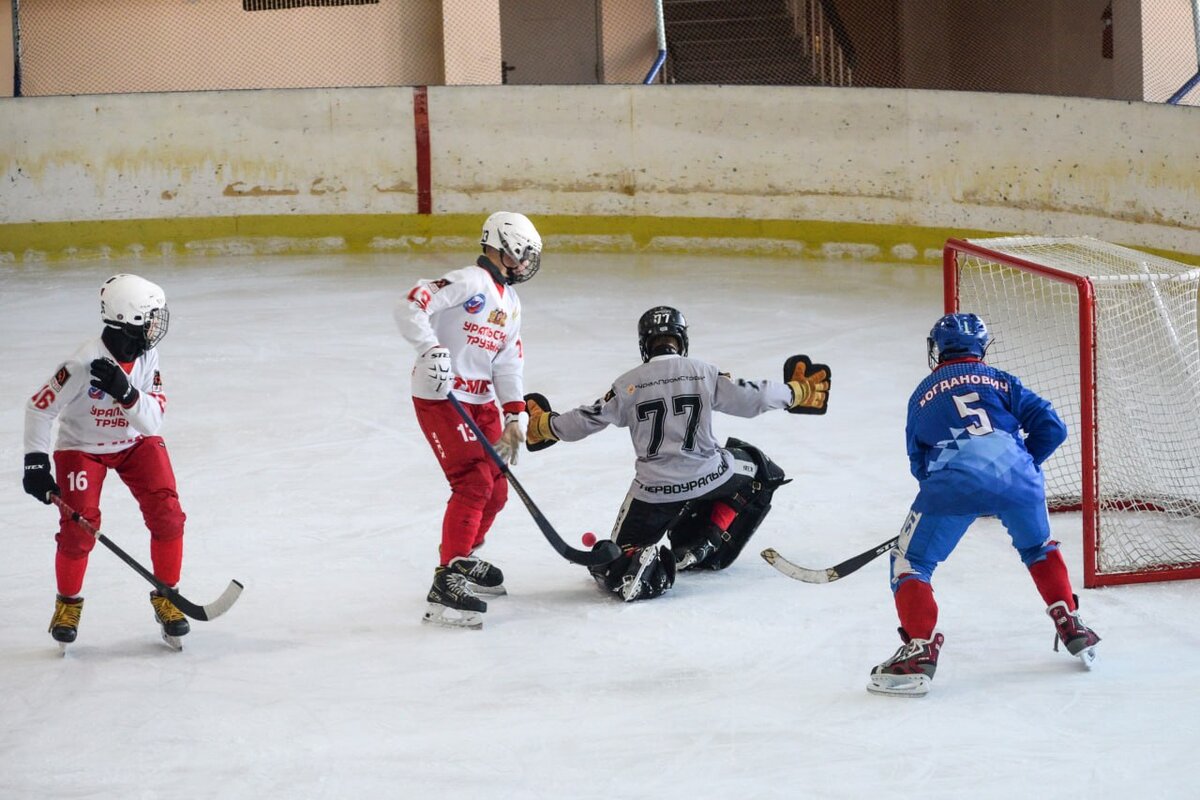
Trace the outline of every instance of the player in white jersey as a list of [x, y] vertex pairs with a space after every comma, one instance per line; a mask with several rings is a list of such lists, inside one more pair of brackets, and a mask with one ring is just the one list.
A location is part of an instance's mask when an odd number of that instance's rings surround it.
[[504, 594], [502, 571], [472, 554], [480, 547], [509, 494], [506, 479], [446, 397], [451, 392], [505, 459], [514, 464], [523, 436], [518, 416], [526, 409], [523, 397], [523, 354], [520, 336], [521, 304], [513, 285], [530, 279], [540, 267], [542, 238], [526, 216], [510, 212], [494, 212], [484, 223], [481, 238], [482, 254], [473, 265], [452, 271], [437, 280], [420, 280], [397, 306], [395, 316], [401, 333], [419, 354], [412, 373], [412, 393], [417, 419], [450, 485], [452, 493], [443, 518], [439, 559], [423, 621], [458, 627], [479, 627], [487, 604], [475, 594]]
[[[134, 495], [151, 535], [150, 550], [154, 576], [169, 586], [176, 587], [180, 579], [185, 515], [180, 506], [174, 473], [163, 439], [157, 433], [163, 421], [166, 404], [156, 346], [166, 334], [169, 316], [163, 291], [159, 286], [135, 275], [121, 274], [109, 278], [100, 289], [101, 318], [105, 326], [100, 336], [82, 345], [25, 404], [23, 489], [38, 500], [49, 505], [54, 493], [95, 528], [101, 527], [100, 494], [107, 472], [113, 469]], [[82, 584], [95, 538], [63, 511], [60, 516], [55, 567], [58, 593], [49, 632], [62, 644], [75, 641], [83, 603]], [[189, 632], [188, 620], [168, 599], [152, 591], [151, 603], [165, 637], [177, 638]], [[51, 442], [55, 420], [58, 424], [57, 441]], [[51, 470], [49, 454], [53, 448], [55, 470]]]
[[[635, 475], [611, 536], [622, 547], [623, 557], [592, 572], [599, 582], [628, 601], [658, 596], [673, 584], [676, 568], [722, 569], [732, 563], [767, 512], [774, 489], [786, 482], [782, 471], [756, 448], [733, 438], [719, 447], [711, 426], [713, 411], [749, 418], [777, 408], [819, 414], [826, 408], [830, 383], [828, 368], [806, 362], [787, 382], [734, 380], [711, 364], [688, 356], [687, 323], [680, 311], [668, 306], [658, 306], [642, 314], [638, 327], [642, 364], [617, 378], [602, 399], [562, 414], [553, 413], [542, 395], [528, 394], [528, 448], [536, 451], [557, 441], [576, 441], [612, 425], [628, 428], [636, 454]], [[658, 546], [666, 534], [671, 547]]]

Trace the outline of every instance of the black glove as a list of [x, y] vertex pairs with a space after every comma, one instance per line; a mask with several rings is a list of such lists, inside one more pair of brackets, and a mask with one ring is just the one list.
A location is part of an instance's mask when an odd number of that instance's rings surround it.
[[100, 358], [92, 361], [90, 367], [92, 378], [89, 385], [104, 392], [126, 407], [130, 406], [138, 399], [138, 391], [130, 385], [122, 368], [112, 360], [105, 358]]
[[50, 494], [61, 494], [51, 471], [50, 458], [46, 453], [33, 452], [25, 454], [23, 484], [24, 491], [45, 504], [51, 504]]

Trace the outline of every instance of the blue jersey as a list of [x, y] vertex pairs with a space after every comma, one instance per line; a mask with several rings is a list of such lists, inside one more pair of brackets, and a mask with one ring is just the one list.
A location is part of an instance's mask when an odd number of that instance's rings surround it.
[[1045, 503], [1044, 482], [1039, 466], [1067, 438], [1066, 427], [1049, 402], [1024, 386], [1017, 377], [972, 358], [949, 361], [938, 366], [915, 390], [909, 401], [906, 431], [910, 469], [921, 485], [913, 510], [938, 514], [994, 514], [1001, 510]]

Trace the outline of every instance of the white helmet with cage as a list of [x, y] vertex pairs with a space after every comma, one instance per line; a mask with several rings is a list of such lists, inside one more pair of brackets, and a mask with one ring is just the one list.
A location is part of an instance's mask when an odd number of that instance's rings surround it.
[[524, 282], [533, 276], [540, 267], [540, 255], [542, 248], [542, 239], [533, 224], [527, 217], [520, 213], [500, 211], [489, 216], [483, 226], [480, 243], [484, 248], [491, 247], [509, 256], [516, 266], [512, 267], [503, 265], [507, 273], [507, 279], [510, 284]]
[[164, 291], [158, 285], [133, 274], [117, 274], [105, 281], [100, 291], [102, 321], [107, 326], [119, 329], [132, 338], [141, 340], [147, 350], [154, 347], [166, 335], [169, 319]]

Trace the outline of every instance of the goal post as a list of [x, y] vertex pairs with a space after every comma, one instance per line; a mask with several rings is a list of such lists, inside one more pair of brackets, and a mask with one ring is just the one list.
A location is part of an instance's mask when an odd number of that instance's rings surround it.
[[1196, 307], [1200, 296], [1200, 269], [1090, 237], [1020, 237], [946, 241], [943, 253], [945, 313], [975, 312], [986, 322], [993, 337], [987, 360], [1050, 400], [1068, 427], [1069, 438], [1043, 465], [1050, 511], [1078, 511], [1082, 516], [1085, 587], [1200, 577], [1200, 332]]

